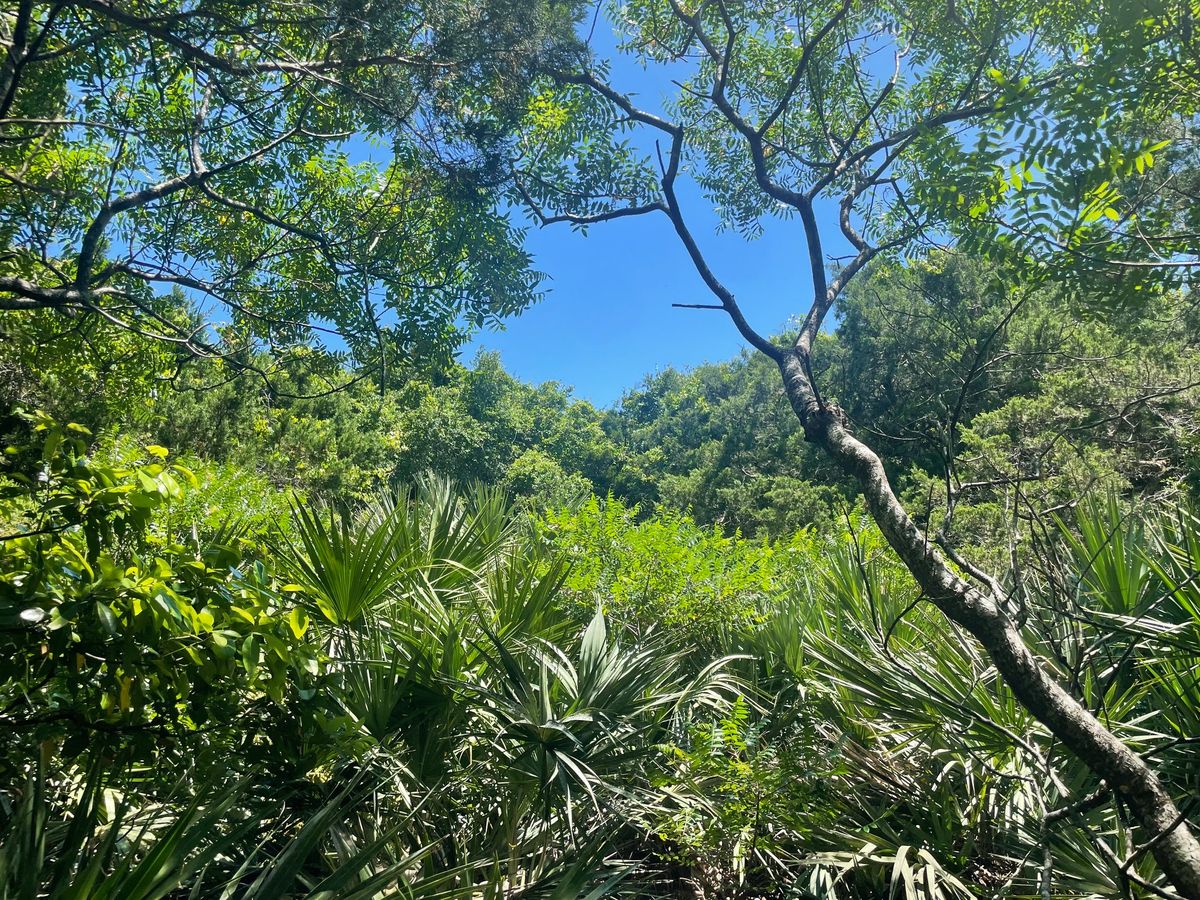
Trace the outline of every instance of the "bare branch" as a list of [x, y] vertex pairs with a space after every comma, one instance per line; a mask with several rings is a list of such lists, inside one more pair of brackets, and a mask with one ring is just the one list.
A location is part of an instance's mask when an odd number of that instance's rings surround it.
[[273, 60], [245, 63], [217, 55], [181, 37], [162, 24], [162, 19], [135, 15], [106, 0], [75, 0], [76, 5], [106, 16], [121, 24], [157, 38], [179, 50], [187, 59], [202, 63], [214, 69], [233, 75], [245, 75], [259, 73], [323, 74], [335, 71], [344, 71], [383, 66], [401, 66], [415, 68], [451, 68], [449, 62], [391, 54], [382, 54], [359, 58], [315, 60]]
[[843, 0], [842, 6], [805, 44], [792, 76], [778, 104], [757, 129], [759, 136], [764, 136], [777, 119], [785, 112], [791, 100], [806, 74], [811, 57], [820, 43], [847, 14], [851, 8], [852, 0]]
[[186, 174], [169, 179], [147, 188], [126, 194], [114, 200], [105, 203], [84, 234], [77, 260], [76, 289], [84, 296], [89, 290], [98, 246], [103, 233], [113, 218], [120, 213], [143, 206], [190, 187], [198, 185], [224, 172], [264, 156], [296, 134], [294, 127], [258, 148], [238, 158], [209, 169], [194, 169]]
[[669, 135], [674, 135], [681, 132], [680, 126], [636, 107], [630, 98], [599, 80], [591, 72], [575, 73], [558, 70], [554, 70], [549, 73], [556, 81], [588, 87], [607, 99], [619, 108], [632, 119], [655, 128]]
[[582, 214], [566, 213], [548, 214], [535, 201], [521, 182], [519, 174], [514, 173], [514, 184], [529, 210], [542, 226], [564, 223], [582, 226], [660, 211], [665, 212], [666, 208], [662, 202], [658, 201], [613, 209], [591, 214]]

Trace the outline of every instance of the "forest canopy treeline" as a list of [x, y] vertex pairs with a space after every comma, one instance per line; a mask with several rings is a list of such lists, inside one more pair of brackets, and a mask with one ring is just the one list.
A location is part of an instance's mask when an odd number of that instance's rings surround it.
[[[833, 525], [855, 501], [855, 489], [808, 446], [782, 391], [767, 378], [768, 362], [751, 354], [685, 371], [667, 369], [649, 376], [611, 409], [597, 409], [559, 384], [526, 385], [504, 371], [500, 358], [490, 353], [436, 374], [394, 371], [390, 387], [362, 381], [318, 397], [304, 397], [320, 380], [297, 362], [271, 386], [249, 373], [215, 386], [205, 368], [165, 380], [150, 349], [130, 353], [113, 330], [89, 335], [67, 326], [54, 335], [23, 318], [6, 322], [5, 406], [41, 409], [131, 447], [154, 442], [232, 467], [279, 497], [292, 489], [315, 499], [361, 501], [431, 472], [464, 484], [476, 479], [555, 506], [592, 494], [615, 497], [647, 514], [672, 510], [747, 536], [786, 537], [803, 527]], [[943, 254], [909, 266], [879, 265], [845, 297], [836, 327], [820, 337], [822, 373], [838, 403], [884, 447], [892, 476], [925, 516], [943, 516], [950, 478], [965, 537], [985, 543], [1002, 539], [1011, 518], [1035, 519], [1095, 492], [1166, 503], [1188, 501], [1199, 485], [1196, 426], [1198, 313], [1188, 294], [1167, 290], [1131, 306], [1101, 314], [1068, 307], [1054, 287], [1028, 286], [966, 256]], [[10, 419], [10, 443], [24, 429]]]

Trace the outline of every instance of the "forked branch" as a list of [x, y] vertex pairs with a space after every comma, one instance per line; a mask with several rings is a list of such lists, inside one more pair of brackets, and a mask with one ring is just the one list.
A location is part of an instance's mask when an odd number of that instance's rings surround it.
[[[684, 127], [636, 108], [630, 99], [588, 73], [558, 76], [562, 81], [589, 86], [631, 118], [671, 136], [668, 161], [663, 167], [661, 202], [622, 211], [621, 216], [660, 210], [667, 214], [696, 271], [745, 339], [778, 364], [789, 399], [809, 441], [821, 447], [857, 483], [871, 515], [928, 600], [979, 641], [1016, 697], [1049, 731], [1124, 798], [1145, 833], [1144, 845], [1183, 896], [1200, 900], [1200, 846], [1180, 809], [1145, 760], [1120, 741], [1054, 677], [1047, 664], [1025, 644], [1020, 629], [1006, 610], [998, 583], [964, 559], [961, 565], [984, 585], [980, 588], [959, 575], [895, 496], [881, 457], [855, 436], [842, 410], [822, 400], [810, 363], [815, 339], [835, 302], [852, 278], [879, 252], [902, 245], [915, 235], [908, 229], [875, 247], [860, 234], [853, 222], [856, 201], [875, 186], [893, 185], [892, 165], [921, 133], [992, 114], [995, 98], [990, 92], [972, 98], [968, 90], [954, 107], [929, 114], [918, 123], [864, 141], [862, 146], [835, 148], [833, 161], [805, 192], [797, 191], [773, 180], [763, 135], [783, 114], [802, 80], [804, 63], [821, 39], [805, 47], [796, 73], [785, 89], [780, 103], [757, 127], [746, 120], [727, 96], [734, 26], [722, 8], [726, 32], [722, 43], [705, 33], [701, 12], [689, 14], [674, 0], [672, 9], [704, 48], [714, 72], [708, 97], [714, 109], [746, 143], [756, 185], [768, 196], [797, 211], [808, 253], [813, 294], [799, 334], [792, 346], [784, 350], [753, 330], [728, 286], [716, 277], [686, 223], [675, 188], [686, 136]], [[839, 199], [837, 226], [857, 253], [831, 282], [825, 274], [823, 242], [813, 200], [847, 177], [852, 184]], [[817, 34], [830, 35], [850, 6], [847, 2]], [[890, 90], [886, 88], [861, 121], [870, 121]], [[1054, 84], [1057, 75], [1041, 83]]]

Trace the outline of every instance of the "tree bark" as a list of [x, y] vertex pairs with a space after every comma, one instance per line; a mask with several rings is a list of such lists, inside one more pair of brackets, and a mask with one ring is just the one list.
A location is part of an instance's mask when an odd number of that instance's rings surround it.
[[[787, 395], [809, 441], [821, 447], [858, 483], [873, 519], [929, 599], [949, 618], [979, 641], [1021, 704], [1126, 802], [1145, 833], [1145, 846], [1182, 897], [1200, 900], [1200, 844], [1153, 770], [1052, 677], [1050, 667], [1026, 646], [1019, 629], [996, 599], [957, 575], [895, 497], [879, 456], [854, 436], [841, 409], [822, 400], [811, 375], [811, 351], [825, 318], [848, 281], [878, 253], [854, 229], [851, 217], [855, 200], [882, 177], [887, 164], [916, 131], [972, 118], [984, 107], [962, 107], [938, 113], [925, 123], [872, 142], [830, 168], [803, 194], [772, 181], [763, 135], [768, 126], [752, 127], [724, 95], [729, 53], [704, 35], [700, 15], [689, 15], [672, 0], [676, 17], [697, 35], [718, 71], [710, 97], [716, 108], [747, 141], [757, 183], [766, 195], [798, 212], [806, 236], [814, 300], [792, 347], [782, 348], [753, 330], [731, 291], [715, 276], [684, 220], [675, 191], [685, 137], [685, 128], [637, 108], [632, 101], [589, 73], [557, 76], [562, 81], [589, 86], [635, 121], [671, 137], [669, 160], [663, 167], [661, 201], [637, 207], [620, 207], [594, 216], [560, 215], [580, 225], [654, 209], [667, 214], [703, 282], [720, 302], [745, 340], [779, 365]], [[872, 175], [856, 182], [840, 203], [839, 227], [858, 253], [827, 283], [820, 230], [812, 200], [857, 161], [886, 148], [891, 155]], [[539, 211], [542, 222], [554, 220]]]
[[799, 351], [784, 352], [778, 360], [788, 398], [803, 427], [807, 440], [821, 447], [858, 483], [873, 519], [927, 596], [946, 616], [972, 634], [986, 650], [1002, 677], [1025, 708], [1096, 774], [1123, 797], [1152, 844], [1150, 851], [1165, 874], [1184, 898], [1200, 900], [1200, 845], [1175, 803], [1147, 763], [1112, 733], [1049, 674], [1046, 664], [1026, 646], [1015, 623], [994, 598], [957, 575], [895, 497], [879, 456], [853, 435], [840, 408], [820, 402]]

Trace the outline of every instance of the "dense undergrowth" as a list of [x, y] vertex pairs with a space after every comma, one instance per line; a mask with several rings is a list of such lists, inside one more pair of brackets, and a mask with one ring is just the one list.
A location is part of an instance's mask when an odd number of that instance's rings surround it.
[[[1079, 767], [1018, 704], [981, 654], [920, 598], [864, 518], [849, 511], [838, 526], [779, 541], [742, 539], [670, 514], [642, 521], [615, 498], [542, 513], [496, 489], [420, 477], [411, 488], [350, 506], [296, 503], [277, 517], [217, 518], [200, 478], [161, 447], [100, 451], [85, 428], [30, 416], [31, 443], [10, 451], [0, 572], [4, 800], [0, 895], [14, 897], [219, 897], [814, 896], [823, 897], [1110, 896], [1156, 879], [1151, 859], [1130, 843], [1121, 801]], [[1115, 500], [1083, 504], [1046, 539], [1038, 564], [1005, 579], [1027, 637], [1121, 737], [1152, 756], [1175, 793], [1195, 793], [1200, 607], [1200, 524], [1186, 513], [1131, 515]]]

